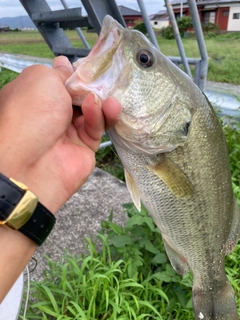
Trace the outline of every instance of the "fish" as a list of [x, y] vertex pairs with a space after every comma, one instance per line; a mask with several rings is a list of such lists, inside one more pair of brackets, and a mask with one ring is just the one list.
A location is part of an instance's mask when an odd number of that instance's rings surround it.
[[138, 210], [144, 205], [160, 230], [168, 257], [174, 269], [182, 276], [191, 270], [193, 275], [192, 295], [195, 320], [238, 320], [238, 314], [233, 290], [226, 276], [224, 259], [235, 247], [240, 237], [240, 212], [232, 189], [228, 150], [220, 123], [208, 99], [188, 75], [175, 65], [157, 49], [150, 42], [140, 31], [124, 28], [110, 16], [106, 16], [103, 21], [101, 33], [95, 45], [87, 57], [77, 60], [74, 64], [75, 72], [66, 82], [66, 87], [73, 100], [74, 105], [80, 106], [84, 97], [92, 91], [102, 99], [112, 96], [122, 104], [122, 112], [116, 125], [108, 131], [124, 168], [127, 187]]

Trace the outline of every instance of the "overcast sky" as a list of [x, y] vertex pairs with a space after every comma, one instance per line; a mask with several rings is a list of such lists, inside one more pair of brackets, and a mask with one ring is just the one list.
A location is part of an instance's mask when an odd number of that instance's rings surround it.
[[[5, 17], [12, 17], [22, 15], [26, 15], [27, 13], [26, 12], [19, 1], [20, 0], [0, 0], [0, 18]], [[164, 7], [164, 0], [143, 0], [146, 10], [149, 15], [163, 9]], [[117, 4], [119, 5], [123, 5], [130, 8], [140, 11], [137, 0], [116, 0]], [[52, 10], [62, 9], [63, 7], [60, 0], [49, 0], [47, 1]], [[69, 7], [78, 7], [82, 5], [80, 0], [65, 0]], [[85, 14], [85, 12], [83, 9], [83, 14]]]

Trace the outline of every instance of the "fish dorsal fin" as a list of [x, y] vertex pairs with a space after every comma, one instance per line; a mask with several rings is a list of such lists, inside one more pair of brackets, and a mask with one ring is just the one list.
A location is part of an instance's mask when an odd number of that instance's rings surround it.
[[175, 163], [170, 160], [165, 158], [166, 157], [162, 157], [159, 163], [158, 163], [154, 165], [148, 165], [147, 167], [164, 182], [174, 195], [179, 198], [191, 198], [193, 194], [194, 191], [193, 186], [189, 180], [179, 167], [177, 167]]
[[127, 188], [131, 196], [132, 200], [134, 204], [140, 213], [141, 209], [141, 203], [140, 198], [139, 191], [132, 177], [124, 167], [124, 170], [125, 177]]

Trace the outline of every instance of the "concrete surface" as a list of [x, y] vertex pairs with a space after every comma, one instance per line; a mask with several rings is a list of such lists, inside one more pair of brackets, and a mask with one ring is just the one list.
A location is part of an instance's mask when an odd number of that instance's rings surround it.
[[[64, 206], [57, 215], [57, 222], [52, 232], [44, 244], [38, 248], [34, 256], [37, 260], [38, 264], [36, 269], [31, 274], [31, 280], [35, 281], [42, 278], [43, 272], [47, 265], [46, 259], [42, 255], [47, 255], [57, 262], [62, 255], [65, 249], [75, 254], [79, 254], [85, 252], [84, 237], [90, 237], [94, 239], [101, 227], [101, 220], [107, 220], [112, 209], [114, 213], [114, 222], [123, 224], [126, 219], [126, 214], [122, 206], [123, 203], [131, 202], [131, 198], [127, 190], [125, 183], [112, 176], [101, 169], [95, 168], [92, 174], [84, 185]], [[33, 264], [31, 262], [29, 269], [31, 269]]]
[[225, 93], [235, 95], [240, 97], [240, 85], [231, 84], [227, 83], [222, 83], [210, 81], [207, 81], [206, 84], [206, 90], [209, 90], [217, 92]]

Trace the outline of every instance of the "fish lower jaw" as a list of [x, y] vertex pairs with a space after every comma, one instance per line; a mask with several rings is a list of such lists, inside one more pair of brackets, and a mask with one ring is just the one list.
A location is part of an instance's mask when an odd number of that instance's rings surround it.
[[120, 145], [124, 145], [131, 153], [143, 154], [150, 155], [156, 155], [160, 153], [163, 153], [170, 152], [176, 148], [176, 146], [170, 145], [152, 145], [136, 142], [138, 141], [132, 141], [122, 138], [118, 139]]

